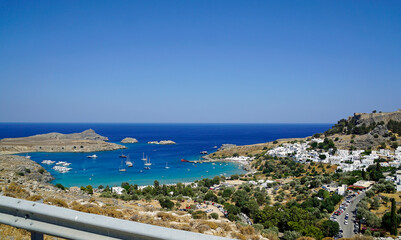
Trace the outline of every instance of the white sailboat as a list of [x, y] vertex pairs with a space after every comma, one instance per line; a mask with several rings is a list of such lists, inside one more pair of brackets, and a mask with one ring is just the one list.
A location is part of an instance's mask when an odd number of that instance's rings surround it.
[[144, 165], [147, 166], [151, 166], [152, 164], [150, 161], [150, 157], [148, 160]]
[[132, 160], [131, 162], [128, 154], [126, 161], [126, 165], [129, 167], [132, 167], [133, 165]]
[[28, 159], [32, 158], [30, 157], [32, 156], [28, 155], [28, 152], [25, 157]]
[[167, 164], [167, 161], [166, 164], [165, 169], [169, 169], [170, 168]]
[[125, 172], [126, 170], [123, 166], [123, 161], [121, 161], [121, 166], [120, 164], [119, 171], [121, 172]]
[[142, 159], [143, 161], [147, 161], [147, 156], [146, 159], [143, 152], [143, 158]]

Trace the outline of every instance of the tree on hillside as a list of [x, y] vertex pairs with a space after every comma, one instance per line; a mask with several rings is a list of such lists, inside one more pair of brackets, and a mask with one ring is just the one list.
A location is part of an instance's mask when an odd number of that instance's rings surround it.
[[398, 221], [396, 211], [396, 203], [394, 198], [392, 198], [391, 201], [391, 222], [392, 224], [390, 230], [390, 234], [395, 235], [399, 234], [398, 233], [397, 226], [398, 228]]
[[321, 229], [325, 237], [332, 237], [338, 234], [339, 230], [339, 226], [338, 222], [332, 221], [330, 220], [325, 220], [321, 226]]

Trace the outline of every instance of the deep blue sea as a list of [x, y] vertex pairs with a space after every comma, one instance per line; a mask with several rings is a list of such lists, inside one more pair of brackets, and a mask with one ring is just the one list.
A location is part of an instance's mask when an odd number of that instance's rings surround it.
[[[17, 137], [22, 137], [52, 132], [69, 133], [80, 132], [90, 128], [94, 129], [98, 134], [108, 137], [110, 142], [119, 143], [124, 137], [132, 137], [137, 139], [140, 143], [132, 144], [124, 144], [128, 149], [124, 150], [124, 155], [129, 155], [134, 165], [125, 172], [118, 172], [121, 162], [121, 150], [90, 153], [30, 153], [31, 159], [39, 163], [43, 160], [64, 161], [70, 162], [72, 170], [67, 173], [59, 173], [53, 170], [52, 166], [42, 165], [56, 178], [53, 183], [60, 183], [66, 186], [78, 186], [119, 185], [123, 182], [128, 182], [132, 184], [145, 185], [153, 184], [154, 180], [164, 183], [188, 182], [207, 177], [211, 178], [218, 175], [229, 175], [245, 173], [237, 163], [218, 163], [214, 165], [210, 163], [194, 164], [181, 162], [180, 159], [196, 160], [201, 157], [200, 151], [206, 151], [210, 153], [216, 151], [215, 147], [227, 143], [243, 145], [266, 142], [281, 138], [306, 137], [318, 132], [323, 132], [330, 128], [332, 124], [116, 124], [82, 123], [0, 123], [0, 138]], [[149, 141], [159, 141], [162, 140], [174, 140], [177, 145], [152, 145], [146, 143]], [[150, 170], [144, 170], [144, 161], [141, 160], [143, 153], [149, 157], [152, 165]], [[86, 157], [93, 154], [99, 155], [95, 160]], [[166, 162], [170, 168], [166, 169]]]

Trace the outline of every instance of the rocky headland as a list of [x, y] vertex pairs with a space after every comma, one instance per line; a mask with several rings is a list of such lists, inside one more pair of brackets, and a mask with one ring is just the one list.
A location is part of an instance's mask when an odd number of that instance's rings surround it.
[[92, 128], [79, 133], [66, 134], [58, 133], [53, 133], [41, 134], [27, 137], [13, 138], [5, 138], [0, 141], [0, 154], [10, 154], [30, 152], [84, 152], [107, 151], [127, 148], [124, 146], [107, 142], [108, 138], [97, 134]]
[[138, 143], [138, 140], [134, 138], [128, 137], [124, 138], [122, 141], [121, 139], [121, 143]]

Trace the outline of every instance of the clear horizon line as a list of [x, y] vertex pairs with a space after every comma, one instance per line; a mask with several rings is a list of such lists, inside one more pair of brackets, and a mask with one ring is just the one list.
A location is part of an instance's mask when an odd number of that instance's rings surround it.
[[0, 124], [53, 124], [256, 124], [307, 124], [333, 124], [335, 123], [319, 122], [268, 122], [0, 122]]

